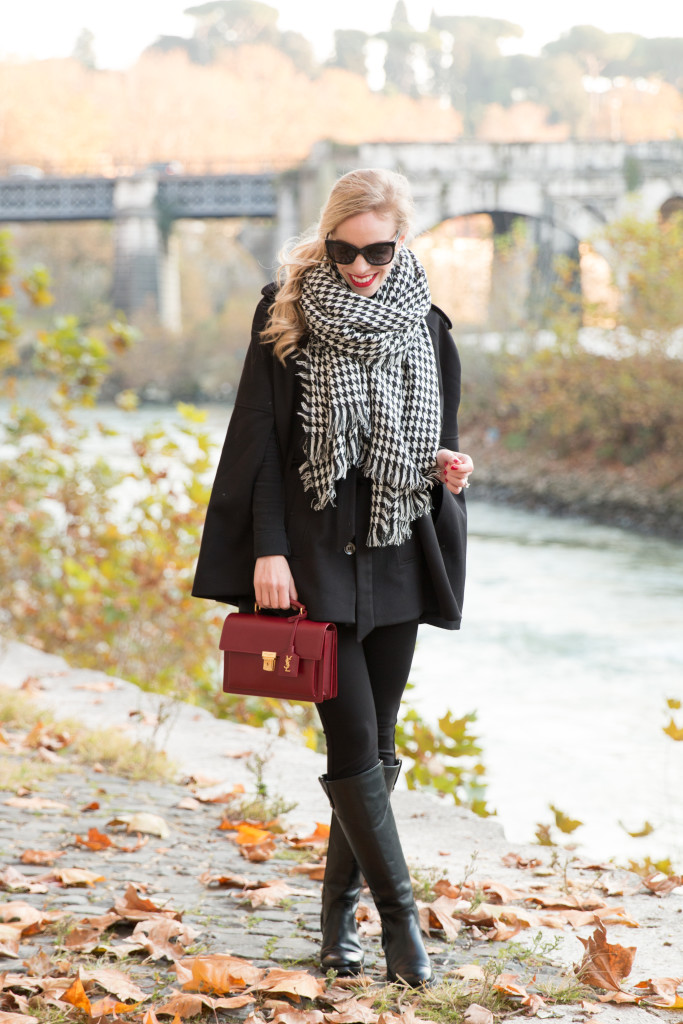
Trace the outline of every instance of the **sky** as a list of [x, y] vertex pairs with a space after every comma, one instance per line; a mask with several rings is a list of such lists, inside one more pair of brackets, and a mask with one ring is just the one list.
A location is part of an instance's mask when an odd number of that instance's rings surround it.
[[[189, 36], [195, 20], [182, 12], [190, 1], [162, 0], [64, 0], [0, 0], [0, 57], [68, 57], [83, 27], [94, 33], [97, 64], [101, 68], [125, 68], [133, 62], [141, 50], [160, 35]], [[476, 0], [407, 0], [409, 14], [416, 29], [426, 28], [432, 5], [438, 14], [474, 14], [505, 18], [524, 28], [524, 38], [506, 43], [505, 52], [535, 53], [547, 42], [574, 25], [594, 25], [607, 32], [634, 32], [644, 36], [683, 36], [683, 4], [664, 0], [653, 0], [646, 4], [624, 4], [622, 0], [575, 0], [570, 4], [552, 4], [531, 0]], [[387, 28], [396, 0], [346, 0], [342, 3], [331, 3], [326, 0], [268, 0], [280, 13], [280, 27], [303, 33], [313, 44], [319, 59], [331, 54], [333, 29], [361, 29], [372, 34]]]
[[[134, 62], [143, 48], [161, 34], [190, 36], [194, 19], [182, 14], [191, 0], [115, 0], [21, 0], [0, 0], [0, 57], [69, 57], [81, 28], [87, 27], [95, 34], [95, 52], [98, 66], [123, 68]], [[473, 15], [504, 18], [524, 27], [524, 37], [505, 45], [505, 52], [537, 53], [541, 45], [577, 24], [592, 24], [606, 31], [630, 31], [647, 36], [683, 36], [683, 4], [669, 0], [652, 0], [648, 4], [626, 5], [615, 0], [575, 0], [569, 5], [541, 3], [535, 0], [405, 0], [411, 21], [416, 28], [426, 28], [432, 6], [440, 15]], [[387, 29], [396, 0], [345, 0], [341, 3], [331, 3], [326, 0], [268, 0], [280, 13], [279, 28], [300, 31], [313, 43], [320, 60], [331, 53], [334, 28], [356, 28], [372, 33]]]

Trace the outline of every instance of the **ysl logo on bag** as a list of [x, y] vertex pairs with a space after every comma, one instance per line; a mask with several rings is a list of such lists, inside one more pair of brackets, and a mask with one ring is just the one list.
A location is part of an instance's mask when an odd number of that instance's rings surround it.
[[288, 673], [291, 671], [291, 665], [292, 657], [291, 655], [287, 655], [286, 654], [285, 659], [284, 671]]

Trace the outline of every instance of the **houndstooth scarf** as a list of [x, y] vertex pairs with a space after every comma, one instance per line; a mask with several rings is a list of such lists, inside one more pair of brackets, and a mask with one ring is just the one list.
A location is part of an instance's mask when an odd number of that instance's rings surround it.
[[440, 401], [434, 352], [425, 319], [432, 303], [425, 273], [416, 255], [402, 246], [388, 275], [373, 298], [352, 292], [333, 264], [324, 263], [312, 269], [305, 277], [300, 301], [311, 337], [299, 360], [303, 385], [302, 418], [306, 436], [305, 449], [307, 460], [299, 469], [305, 489], [314, 491], [313, 509], [321, 510], [336, 500], [335, 481], [345, 477], [350, 466], [357, 466], [372, 482], [368, 547], [400, 544], [411, 536], [411, 522], [430, 511], [430, 490], [436, 478], [436, 457], [440, 435]]

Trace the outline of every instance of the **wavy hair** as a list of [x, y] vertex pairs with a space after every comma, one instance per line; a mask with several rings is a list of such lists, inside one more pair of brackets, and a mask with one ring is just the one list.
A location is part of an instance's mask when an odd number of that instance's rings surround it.
[[403, 175], [389, 170], [370, 168], [351, 171], [337, 180], [322, 210], [318, 224], [308, 233], [302, 236], [280, 254], [277, 274], [278, 290], [275, 300], [269, 310], [269, 321], [261, 336], [263, 343], [273, 343], [275, 354], [284, 364], [287, 356], [298, 350], [300, 341], [306, 331], [306, 322], [299, 302], [304, 277], [311, 268], [327, 260], [324, 239], [349, 217], [368, 212], [394, 215], [396, 229], [402, 234], [409, 232], [414, 214], [414, 205], [408, 181]]

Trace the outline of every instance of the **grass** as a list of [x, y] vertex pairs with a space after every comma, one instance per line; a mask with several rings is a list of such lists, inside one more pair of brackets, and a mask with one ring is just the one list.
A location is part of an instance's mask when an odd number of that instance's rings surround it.
[[40, 723], [49, 728], [51, 734], [58, 734], [70, 740], [58, 753], [59, 760], [54, 763], [42, 761], [37, 750], [22, 747], [18, 753], [5, 754], [0, 761], [0, 788], [14, 790], [22, 786], [30, 787], [47, 780], [77, 764], [89, 767], [100, 765], [107, 771], [131, 780], [173, 781], [177, 776], [177, 769], [162, 751], [130, 739], [116, 729], [87, 729], [75, 720], [57, 720], [49, 710], [38, 706], [26, 694], [0, 687], [0, 720], [7, 732], [19, 733], [30, 730]]

